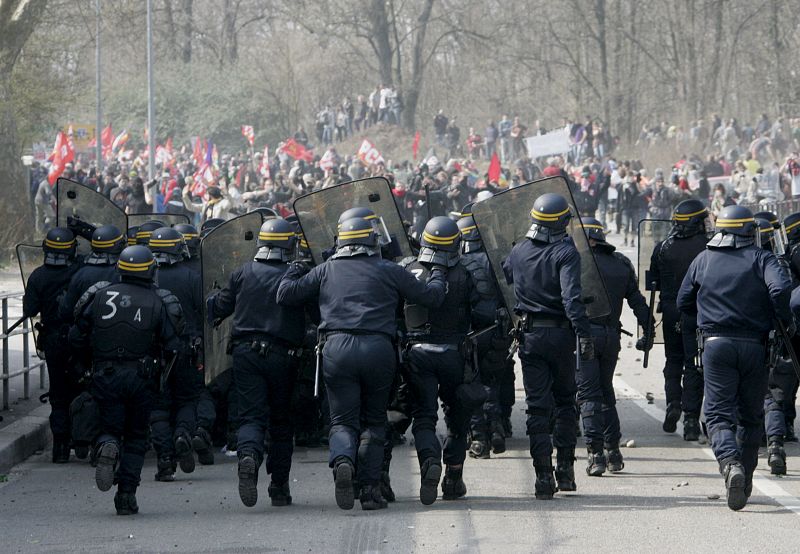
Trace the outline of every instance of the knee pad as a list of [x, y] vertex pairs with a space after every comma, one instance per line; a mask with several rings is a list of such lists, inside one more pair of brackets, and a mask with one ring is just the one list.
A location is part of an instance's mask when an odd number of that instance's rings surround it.
[[583, 418], [595, 416], [600, 414], [603, 410], [603, 406], [601, 402], [596, 401], [586, 401], [580, 404], [580, 413]]
[[386, 431], [385, 426], [370, 426], [363, 430], [362, 431], [360, 437], [360, 445], [378, 445], [382, 447], [385, 445]]

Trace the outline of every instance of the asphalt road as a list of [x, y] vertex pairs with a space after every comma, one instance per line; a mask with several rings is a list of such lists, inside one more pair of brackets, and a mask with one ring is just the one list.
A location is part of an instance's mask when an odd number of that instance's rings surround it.
[[[654, 350], [650, 369], [643, 370], [632, 340], [625, 340], [616, 378], [624, 440], [635, 440], [635, 448], [623, 448], [626, 468], [619, 474], [590, 479], [582, 472], [586, 453], [579, 451], [576, 493], [558, 493], [553, 501], [537, 501], [533, 495], [534, 475], [524, 431], [524, 408], [520, 377], [513, 419], [515, 433], [506, 452], [489, 460], [467, 460], [464, 473], [469, 495], [462, 500], [423, 506], [418, 501], [419, 469], [412, 446], [396, 448], [391, 477], [399, 500], [381, 512], [341, 511], [336, 507], [325, 449], [298, 449], [295, 453], [291, 485], [294, 505], [284, 508], [271, 508], [266, 493], [267, 478], [262, 476], [259, 504], [246, 509], [238, 499], [235, 459], [217, 455], [217, 465], [202, 467], [172, 483], [154, 483], [155, 459], [147, 459], [138, 495], [140, 515], [122, 518], [114, 514], [113, 493], [100, 493], [95, 486], [92, 469], [83, 461], [54, 467], [43, 454], [15, 467], [0, 488], [0, 552], [269, 552], [611, 552], [800, 552], [800, 446], [789, 444], [789, 476], [781, 478], [769, 477], [763, 450], [754, 494], [745, 510], [735, 513], [726, 508], [723, 483], [708, 446], [684, 442], [679, 435], [663, 433], [660, 420], [663, 414], [662, 349]], [[627, 312], [625, 327], [633, 330], [632, 316]], [[648, 391], [656, 397], [652, 405], [644, 397]]]

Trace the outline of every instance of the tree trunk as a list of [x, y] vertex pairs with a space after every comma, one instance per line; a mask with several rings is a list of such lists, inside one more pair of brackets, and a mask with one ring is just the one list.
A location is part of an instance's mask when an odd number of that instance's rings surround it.
[[373, 45], [379, 66], [379, 70], [382, 84], [389, 85], [394, 84], [392, 72], [393, 62], [393, 51], [390, 40], [390, 27], [387, 14], [385, 0], [371, 0], [371, 4], [368, 15], [372, 32], [374, 44]]
[[609, 82], [609, 76], [606, 31], [606, 4], [605, 0], [596, 0], [595, 5], [595, 14], [598, 25], [597, 37], [600, 60], [600, 66], [602, 87], [602, 104], [604, 125], [609, 125], [610, 119]]
[[407, 87], [404, 95], [405, 101], [403, 116], [403, 124], [409, 130], [415, 130], [415, 124], [416, 112], [422, 88], [426, 63], [424, 59], [424, 50], [426, 37], [433, 6], [435, 0], [425, 0], [422, 11], [417, 21], [418, 27], [414, 41], [411, 64], [411, 82]]
[[702, 102], [700, 110], [700, 114], [706, 114], [716, 102], [719, 85], [721, 58], [723, 22], [723, 0], [713, 0], [711, 4], [712, 35], [711, 46], [711, 60], [706, 72], [704, 72], [708, 77], [705, 81], [707, 84], [706, 93], [702, 95]]
[[192, 59], [192, 38], [193, 18], [192, 14], [193, 4], [193, 0], [183, 0], [183, 18], [184, 16], [183, 30], [182, 59], [185, 64], [191, 63]]

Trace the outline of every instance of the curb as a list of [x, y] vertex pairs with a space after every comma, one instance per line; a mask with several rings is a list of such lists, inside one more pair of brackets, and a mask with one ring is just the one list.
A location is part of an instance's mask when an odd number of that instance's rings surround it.
[[25, 460], [37, 451], [45, 449], [51, 441], [51, 436], [49, 425], [50, 404], [35, 409], [25, 416], [1, 429], [0, 430], [0, 473], [6, 473], [15, 465]]

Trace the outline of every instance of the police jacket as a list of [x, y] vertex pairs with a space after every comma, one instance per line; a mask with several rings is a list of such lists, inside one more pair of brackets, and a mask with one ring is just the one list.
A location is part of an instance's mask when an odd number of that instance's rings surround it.
[[700, 233], [687, 237], [677, 235], [671, 236], [657, 244], [651, 256], [650, 279], [656, 282], [656, 290], [660, 291], [659, 297], [661, 302], [667, 302], [674, 304], [683, 279], [690, 265], [699, 253], [704, 251], [708, 240], [704, 233]]
[[65, 320], [59, 317], [59, 303], [65, 294], [68, 285], [77, 268], [77, 263], [63, 266], [43, 265], [35, 269], [28, 278], [23, 299], [23, 316], [32, 317], [41, 314], [41, 321], [45, 332], [57, 329]]
[[75, 272], [59, 305], [58, 312], [60, 318], [69, 323], [73, 323], [73, 314], [76, 304], [84, 293], [93, 285], [99, 282], [113, 282], [118, 280], [118, 275], [116, 269], [116, 265], [83, 265]]
[[529, 313], [536, 317], [548, 319], [568, 319], [580, 337], [590, 336], [590, 325], [582, 299], [581, 274], [581, 263], [580, 256], [571, 238], [565, 237], [557, 242], [547, 243], [526, 238], [514, 246], [509, 255], [503, 263], [503, 270], [508, 283], [513, 284], [516, 301], [514, 309], [518, 313]]
[[289, 308], [279, 305], [276, 300], [279, 285], [290, 266], [284, 262], [274, 261], [252, 261], [246, 263], [232, 273], [227, 287], [208, 299], [209, 318], [221, 320], [233, 315], [232, 341], [268, 336], [292, 345], [301, 345], [305, 335], [305, 317], [302, 309]]
[[[470, 330], [472, 318], [472, 310], [481, 300], [471, 275], [460, 260], [456, 265], [448, 269], [446, 291], [443, 302], [439, 307], [424, 309], [426, 315], [424, 323], [412, 327], [408, 317], [405, 322], [409, 336], [424, 337], [424, 341], [435, 342], [449, 342], [454, 343], [461, 342]], [[415, 259], [411, 259], [402, 265], [419, 280], [428, 273], [427, 269]], [[407, 302], [406, 311], [415, 308], [412, 303]]]
[[601, 276], [605, 284], [610, 302], [611, 313], [593, 322], [619, 329], [623, 303], [626, 299], [629, 306], [633, 311], [640, 325], [646, 329], [649, 313], [646, 301], [639, 290], [634, 267], [628, 258], [604, 245], [597, 245], [593, 249], [595, 259]]
[[425, 284], [396, 264], [375, 256], [360, 255], [351, 257], [333, 258], [314, 268], [303, 277], [296, 265], [286, 274], [278, 289], [277, 298], [279, 304], [285, 306], [295, 306], [318, 298], [321, 320], [319, 328], [321, 332], [343, 330], [385, 334], [393, 338], [397, 330], [397, 309], [402, 298], [432, 308], [440, 307], [445, 295], [445, 273], [435, 269]]
[[97, 284], [86, 291], [77, 304], [75, 322], [69, 333], [70, 344], [77, 349], [91, 348], [93, 362], [127, 362], [151, 358], [162, 358], [162, 350], [177, 352], [181, 345], [179, 337], [183, 331], [183, 321], [180, 304], [174, 295], [149, 283], [130, 280], [111, 284], [106, 282]]
[[202, 336], [203, 325], [202, 320], [202, 288], [199, 274], [195, 272], [183, 262], [172, 264], [163, 264], [158, 267], [157, 277], [158, 287], [169, 291], [176, 296], [181, 305], [185, 323], [184, 336], [188, 338]]
[[683, 312], [691, 315], [696, 312], [698, 327], [705, 332], [716, 332], [733, 336], [766, 335], [773, 327], [773, 321], [776, 317], [787, 324], [791, 321], [789, 302], [791, 291], [791, 282], [787, 271], [782, 267], [774, 254], [755, 246], [742, 248], [710, 248], [699, 254], [689, 268], [677, 296], [677, 307]]
[[497, 310], [503, 306], [499, 289], [496, 280], [492, 271], [487, 253], [483, 250], [462, 254], [461, 263], [471, 276], [478, 296], [478, 301], [472, 307], [472, 314], [473, 326], [479, 329], [491, 325], [495, 322]]

